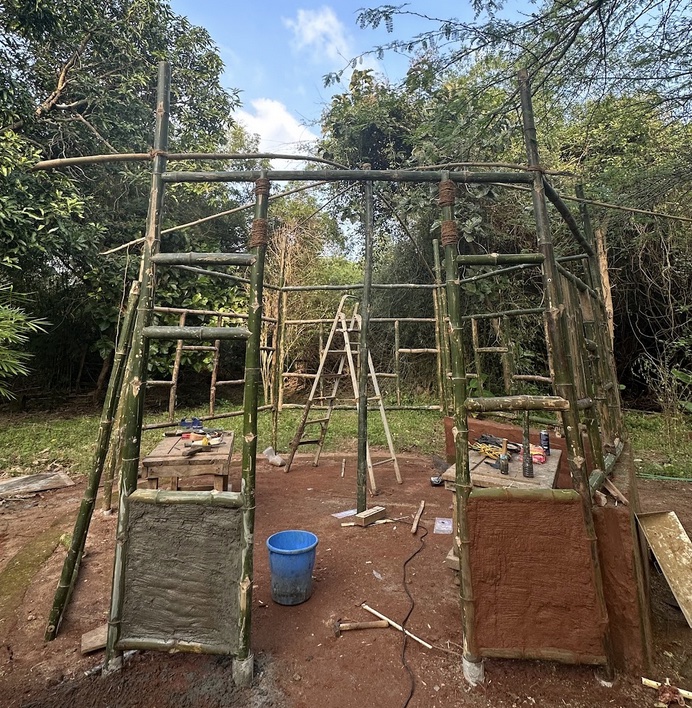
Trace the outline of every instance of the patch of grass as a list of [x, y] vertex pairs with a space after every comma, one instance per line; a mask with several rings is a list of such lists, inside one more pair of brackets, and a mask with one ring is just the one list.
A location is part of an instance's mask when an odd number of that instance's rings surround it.
[[628, 410], [625, 414], [625, 424], [631, 443], [637, 469], [640, 474], [692, 479], [692, 418], [684, 415], [668, 416], [658, 413], [651, 413]]

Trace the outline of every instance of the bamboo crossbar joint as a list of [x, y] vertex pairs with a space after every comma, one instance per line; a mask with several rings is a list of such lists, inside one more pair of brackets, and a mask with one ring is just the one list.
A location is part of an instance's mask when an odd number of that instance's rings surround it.
[[543, 410], [551, 410], [562, 411], [569, 410], [569, 401], [559, 396], [542, 396], [520, 395], [518, 396], [490, 397], [486, 398], [467, 398], [464, 404], [468, 411], [475, 412], [516, 411]]
[[142, 333], [145, 338], [167, 340], [194, 340], [198, 341], [213, 340], [247, 340], [251, 334], [248, 329], [241, 327], [186, 327], [164, 326], [150, 326], [144, 328]]
[[190, 252], [188, 253], [159, 253], [152, 256], [151, 260], [155, 263], [161, 265], [227, 265], [250, 266], [254, 263], [256, 259], [254, 255], [246, 253], [204, 253]]

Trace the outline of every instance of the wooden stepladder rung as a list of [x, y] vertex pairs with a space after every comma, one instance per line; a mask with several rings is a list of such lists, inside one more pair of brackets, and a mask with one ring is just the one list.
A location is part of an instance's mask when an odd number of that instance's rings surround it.
[[[358, 302], [354, 304], [353, 310], [348, 320], [344, 310], [348, 299], [354, 299], [346, 294], [340, 301], [313, 383], [300, 423], [290, 446], [285, 471], [289, 471], [298, 447], [310, 444], [318, 445], [312, 465], [317, 466], [342, 381], [346, 379], [350, 380], [352, 396], [358, 406], [357, 347], [356, 340], [360, 332], [360, 317], [358, 313]], [[397, 483], [403, 483], [400, 472], [372, 357], [368, 354], [368, 367], [370, 383], [375, 394], [366, 399], [377, 404], [383, 425], [390, 455], [387, 459], [373, 463], [371, 459], [369, 444], [367, 448], [367, 465], [370, 490], [373, 495], [378, 493], [373, 468], [386, 463], [393, 463]], [[340, 356], [338, 365], [334, 371], [325, 372], [327, 357], [335, 354]], [[319, 438], [311, 437], [307, 440], [304, 436], [307, 427], [319, 423], [321, 431]], [[320, 418], [309, 418], [313, 404], [318, 401], [327, 403], [319, 408]], [[327, 380], [331, 381], [331, 392], [327, 395], [317, 395], [321, 385]], [[343, 346], [333, 346], [337, 337], [343, 342]]]

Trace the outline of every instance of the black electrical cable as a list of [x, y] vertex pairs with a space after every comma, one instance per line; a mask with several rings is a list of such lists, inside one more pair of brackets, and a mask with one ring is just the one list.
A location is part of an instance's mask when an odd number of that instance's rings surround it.
[[403, 630], [402, 634], [403, 638], [401, 660], [404, 667], [409, 675], [410, 681], [410, 688], [409, 693], [402, 707], [407, 708], [414, 694], [416, 684], [414, 675], [406, 660], [407, 635], [405, 631], [406, 629], [406, 623], [412, 613], [415, 606], [415, 601], [408, 588], [406, 578], [406, 569], [408, 564], [424, 547], [424, 540], [428, 533], [428, 529], [422, 524], [418, 527], [424, 531], [422, 535], [417, 537], [420, 542], [420, 546], [407, 558], [403, 565], [403, 585], [410, 602], [409, 610], [401, 624]]

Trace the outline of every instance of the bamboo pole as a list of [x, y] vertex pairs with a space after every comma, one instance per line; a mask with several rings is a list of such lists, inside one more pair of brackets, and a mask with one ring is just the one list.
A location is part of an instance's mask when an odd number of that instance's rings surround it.
[[[612, 382], [613, 386], [606, 390], [608, 414], [602, 417], [610, 435], [610, 443], [614, 442], [615, 437], [621, 437], [623, 428], [620, 394], [613, 350], [611, 332], [609, 326], [609, 319], [605, 302], [604, 284], [601, 277], [601, 271], [597, 254], [589, 257], [588, 261], [587, 276], [591, 286], [599, 293], [599, 299], [593, 313], [595, 332], [601, 355], [601, 369], [604, 382]], [[595, 247], [595, 237], [588, 209], [585, 202], [580, 200], [580, 209], [586, 239]], [[582, 184], [576, 184], [576, 197], [583, 201], [584, 195]]]
[[445, 416], [451, 408], [451, 403], [450, 378], [451, 374], [450, 361], [450, 349], [449, 338], [445, 324], [448, 322], [448, 312], [446, 292], [446, 286], [443, 286], [443, 282], [442, 278], [443, 272], [440, 257], [440, 245], [438, 239], [433, 239], [433, 249], [435, 280], [436, 282], [439, 305], [440, 348], [442, 375], [445, 403], [442, 409]]
[[448, 181], [446, 172], [440, 184], [440, 199], [446, 280], [446, 289], [449, 318], [449, 329], [454, 417], [454, 423], [457, 430], [455, 441], [456, 458], [455, 499], [457, 514], [457, 527], [455, 531], [455, 542], [460, 560], [460, 598], [463, 632], [463, 660], [464, 676], [472, 683], [483, 682], [483, 669], [476, 641], [475, 618], [475, 605], [471, 572], [471, 541], [468, 514], [468, 501], [472, 488], [468, 456], [468, 428], [466, 407], [467, 393], [463, 344], [460, 292], [455, 282], [458, 276], [456, 259], [458, 238], [454, 218], [454, 204], [455, 190]]
[[164, 189], [162, 174], [167, 163], [163, 152], [167, 149], [170, 106], [170, 65], [166, 62], [159, 62], [157, 103], [154, 147], [158, 154], [154, 158], [145, 238], [140, 269], [141, 288], [132, 340], [132, 345], [123, 387], [125, 424], [123, 434], [123, 457], [120, 486], [120, 503], [117, 527], [113, 577], [104, 673], [119, 669], [122, 664], [122, 652], [117, 649], [122, 611], [124, 584], [125, 547], [127, 540], [128, 507], [125, 499], [136, 489], [139, 459], [149, 344], [142, 331], [149, 323], [154, 300], [155, 274], [151, 257], [158, 252], [160, 240], [160, 226]]
[[253, 657], [250, 644], [253, 568], [253, 547], [255, 512], [255, 493], [257, 442], [257, 415], [260, 380], [260, 337], [262, 322], [264, 268], [268, 240], [267, 229], [268, 201], [270, 186], [263, 172], [255, 187], [256, 203], [250, 249], [256, 260], [252, 267], [249, 300], [249, 311], [248, 328], [251, 334], [247, 342], [245, 366], [245, 374], [241, 492], [243, 496], [243, 531], [241, 539], [241, 576], [239, 584], [239, 610], [238, 623], [239, 637], [237, 657], [233, 664], [233, 678], [237, 685], [250, 686], [253, 676]]
[[281, 409], [283, 398], [285, 347], [285, 334], [286, 330], [285, 321], [286, 296], [283, 290], [286, 283], [286, 240], [285, 236], [280, 245], [281, 251], [279, 255], [279, 289], [276, 293], [277, 301], [277, 314], [275, 332], [275, 348], [273, 388], [272, 397], [272, 446], [278, 451], [278, 432]]
[[190, 265], [194, 266], [213, 265], [252, 266], [255, 260], [250, 254], [240, 253], [217, 253], [209, 252], [205, 253], [189, 252], [183, 253], [161, 253], [155, 254], [152, 258], [153, 263], [161, 265]]
[[[490, 172], [423, 172], [399, 170], [333, 170], [326, 169], [322, 170], [274, 170], [266, 172], [271, 181], [311, 181], [315, 180], [353, 182], [394, 182], [417, 183], [435, 183], [440, 181], [442, 173], [446, 175], [452, 182], [464, 184], [531, 184], [533, 180], [532, 174], [522, 173]], [[162, 176], [165, 183], [202, 183], [253, 182], [262, 174], [259, 170], [230, 170], [228, 171], [207, 171], [201, 172], [189, 171], [167, 172]]]
[[574, 217], [560, 196], [547, 180], [543, 177], [545, 193], [548, 198], [553, 204], [569, 229], [573, 236], [590, 257], [594, 255], [594, 250], [592, 245], [582, 234]]
[[[478, 413], [486, 413], [500, 411], [523, 411], [540, 410], [565, 411], [570, 409], [570, 402], [559, 396], [540, 396], [522, 394], [524, 395], [488, 397], [478, 398], [480, 397], [467, 398], [465, 404], [467, 410]], [[576, 408], [576, 399], [574, 404]]]
[[479, 397], [483, 397], [483, 379], [481, 363], [481, 358], [479, 350], [480, 344], [478, 326], [478, 322], [475, 318], [471, 320], [472, 345], [475, 368], [476, 391]]
[[137, 489], [129, 495], [129, 503], [144, 503], [158, 505], [191, 505], [221, 507], [241, 509], [244, 503], [243, 494], [238, 492], [200, 491], [176, 491], [156, 489]]
[[368, 369], [369, 353], [368, 340], [371, 309], [371, 293], [373, 262], [374, 212], [373, 186], [372, 182], [368, 181], [363, 184], [364, 196], [364, 215], [363, 215], [365, 239], [363, 286], [361, 301], [360, 328], [358, 347], [358, 438], [357, 487], [357, 509], [359, 513], [365, 511], [367, 503], [367, 480], [368, 467], [367, 463], [368, 451]]
[[586, 533], [589, 542], [594, 584], [600, 612], [599, 623], [602, 629], [603, 642], [606, 661], [605, 671], [608, 678], [613, 677], [612, 654], [609, 623], [603, 588], [603, 582], [593, 519], [591, 496], [580, 430], [575, 391], [569, 365], [569, 342], [567, 337], [565, 320], [562, 314], [562, 295], [556, 265], [544, 188], [545, 181], [541, 173], [528, 72], [521, 69], [518, 75], [526, 149], [529, 166], [534, 169], [532, 195], [539, 251], [544, 254], [543, 275], [546, 306], [548, 339], [553, 356], [555, 392], [570, 403], [569, 408], [562, 412], [563, 426], [566, 442], [568, 463], [574, 489], [580, 494]]
[[[214, 340], [212, 368], [210, 384], [209, 415], [213, 416], [215, 413], [217, 389], [218, 373], [221, 355], [221, 340]], [[218, 327], [222, 327], [222, 317], [218, 317], [217, 322]]]
[[129, 350], [136, 307], [139, 295], [139, 283], [135, 280], [130, 288], [125, 315], [115, 351], [111, 375], [103, 406], [93, 461], [89, 478], [75, 523], [68, 552], [64, 562], [44, 636], [45, 641], [52, 641], [57, 635], [67, 605], [78, 576], [78, 570], [82, 557], [95, 504], [99, 486], [110, 443], [114, 417], [118, 405], [124, 365]]
[[401, 387], [400, 364], [400, 324], [398, 320], [395, 320], [394, 325], [394, 354], [395, 376], [396, 395], [397, 405], [401, 405]]
[[544, 257], [541, 253], [520, 253], [516, 254], [506, 253], [501, 254], [497, 253], [491, 253], [489, 254], [469, 254], [457, 256], [457, 262], [461, 265], [512, 265], [516, 264], [529, 265], [539, 265], [543, 263]]
[[157, 326], [147, 326], [142, 329], [142, 336], [147, 339], [212, 341], [218, 339], [224, 340], [235, 339], [247, 339], [249, 336], [249, 330], [243, 327], [197, 327]]
[[[175, 413], [177, 393], [178, 381], [182, 358], [183, 347], [184, 345], [183, 339], [178, 339], [176, 345], [176, 349], [171, 377], [171, 387], [169, 393], [168, 416], [170, 422], [173, 422], [175, 418]], [[179, 316], [179, 326], [181, 329], [185, 327], [187, 312], [181, 312]]]
[[464, 315], [461, 319], [465, 321], [476, 319], [494, 319], [502, 317], [516, 317], [527, 316], [537, 314], [543, 314], [545, 310], [543, 307], [538, 307], [534, 308], [529, 308], [509, 310], [486, 313], [476, 313], [468, 315]]

